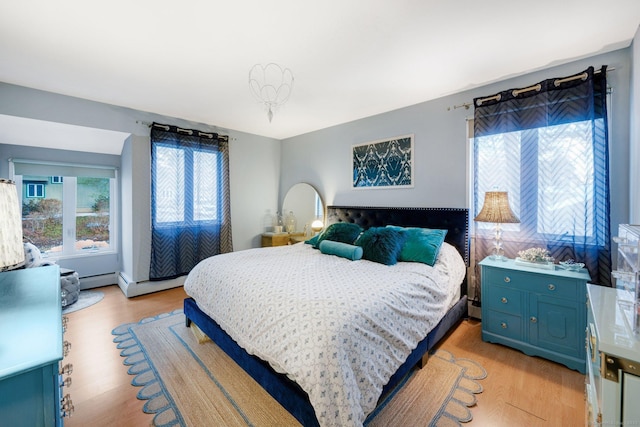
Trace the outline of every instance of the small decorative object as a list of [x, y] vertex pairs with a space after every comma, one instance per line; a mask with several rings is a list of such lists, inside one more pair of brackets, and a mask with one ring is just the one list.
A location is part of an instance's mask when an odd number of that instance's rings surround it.
[[293, 211], [290, 211], [286, 218], [286, 223], [285, 228], [288, 233], [292, 233], [296, 231], [297, 225], [297, 220], [293, 213]]
[[494, 234], [494, 249], [490, 259], [495, 259], [505, 261], [504, 252], [502, 245], [502, 230], [500, 224], [505, 223], [518, 223], [520, 222], [509, 206], [508, 195], [507, 191], [491, 191], [485, 193], [485, 197], [483, 206], [480, 212], [473, 220], [483, 222], [495, 223]]
[[410, 188], [414, 187], [413, 178], [414, 173], [413, 154], [413, 134], [369, 142], [352, 146], [352, 160], [353, 168], [352, 185], [353, 189], [374, 188]]
[[276, 214], [274, 218], [274, 232], [277, 233], [282, 233], [284, 228], [283, 223], [283, 219], [279, 212], [276, 212]]
[[515, 264], [526, 266], [538, 268], [550, 269], [554, 269], [553, 259], [550, 255], [549, 251], [544, 248], [532, 248], [525, 250], [518, 252], [518, 256], [515, 260]]
[[572, 259], [567, 259], [569, 260], [559, 262], [560, 266], [565, 269], [569, 271], [577, 271], [581, 270], [584, 266], [586, 264], [582, 263], [576, 262]]

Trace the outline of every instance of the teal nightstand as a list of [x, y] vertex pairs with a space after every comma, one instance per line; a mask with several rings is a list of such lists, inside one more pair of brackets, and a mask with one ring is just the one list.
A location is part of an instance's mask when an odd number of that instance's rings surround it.
[[19, 427], [37, 427], [44, 426], [61, 427], [63, 423], [63, 411], [68, 412], [73, 408], [69, 396], [62, 397], [62, 381], [59, 364], [64, 354], [59, 271], [59, 266], [51, 266], [23, 269], [0, 273], [0, 376], [0, 425]]
[[586, 310], [586, 283], [591, 280], [586, 268], [574, 273], [556, 266], [554, 270], [548, 270], [516, 265], [514, 260], [503, 261], [486, 258], [479, 263], [481, 267], [482, 311], [482, 337], [484, 341], [501, 344], [521, 350], [524, 354], [539, 356], [565, 365], [582, 373], [586, 372], [585, 346]]

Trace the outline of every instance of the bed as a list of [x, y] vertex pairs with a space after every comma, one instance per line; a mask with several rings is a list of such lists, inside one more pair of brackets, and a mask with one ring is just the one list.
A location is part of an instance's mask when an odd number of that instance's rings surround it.
[[[287, 294], [277, 295], [281, 288], [268, 288], [269, 296], [261, 297], [252, 290], [226, 306], [226, 300], [235, 298], [230, 287], [222, 286], [218, 307], [212, 307], [219, 296], [213, 297], [202, 282], [216, 276], [228, 276], [232, 282], [246, 267], [226, 270], [222, 263], [226, 256], [218, 256], [202, 262], [185, 280], [185, 290], [191, 296], [183, 302], [187, 327], [193, 322], [232, 358], [304, 426], [362, 425], [372, 413], [379, 398], [395, 388], [415, 365], [422, 363], [426, 355], [467, 312], [467, 292], [464, 271], [450, 299], [431, 311], [435, 319], [411, 315], [401, 319], [394, 316], [404, 308], [393, 307], [382, 316], [384, 324], [408, 323], [407, 332], [401, 331], [397, 349], [387, 344], [390, 339], [378, 337], [381, 326], [367, 329], [371, 317], [379, 316], [359, 313], [355, 318], [365, 317], [364, 322], [355, 327], [360, 335], [358, 339], [345, 338], [340, 331], [316, 339], [344, 341], [345, 345], [332, 353], [333, 358], [323, 353], [329, 349], [321, 345], [314, 351], [297, 346], [310, 338], [291, 337], [296, 331], [289, 331], [277, 336], [272, 329], [261, 329], [264, 324], [285, 322], [290, 310], [300, 330], [309, 325], [314, 329], [314, 322], [339, 323], [327, 319], [324, 312], [314, 319], [316, 307], [304, 306], [292, 296], [300, 291], [287, 290]], [[468, 210], [455, 208], [389, 208], [328, 206], [326, 225], [341, 223], [358, 225], [365, 230], [388, 226], [415, 227], [447, 230], [441, 253], [454, 252], [465, 268], [469, 264]], [[290, 280], [299, 283], [339, 270], [339, 263], [346, 264], [354, 276], [382, 276], [386, 266], [364, 260], [353, 263], [323, 254], [302, 242], [291, 247], [262, 248], [236, 252], [241, 262], [258, 257], [265, 263], [260, 266], [266, 279], [271, 265], [280, 263], [278, 255], [284, 256], [296, 266], [281, 273], [283, 282]], [[393, 266], [393, 278], [383, 281], [390, 286], [403, 275], [423, 275], [424, 266], [419, 263], [401, 262]], [[351, 313], [350, 303], [363, 305], [365, 313], [370, 307], [365, 304], [368, 298], [354, 297], [349, 293], [350, 288], [343, 288], [341, 304], [349, 306], [342, 311], [337, 302], [327, 303], [348, 317]], [[261, 312], [245, 304], [251, 299], [280, 301], [295, 300], [295, 308], [280, 308], [278, 303]], [[328, 359], [341, 359], [339, 372], [325, 367], [316, 373], [304, 372], [304, 366], [322, 365]], [[277, 342], [288, 349], [278, 349], [277, 357], [258, 346]], [[276, 284], [262, 284], [262, 275], [246, 279], [256, 289]], [[364, 376], [359, 366], [372, 363], [373, 367]], [[317, 381], [327, 381], [322, 387], [311, 384], [307, 377]], [[314, 296], [314, 305], [326, 295]], [[408, 298], [422, 301], [424, 297], [412, 295]], [[441, 255], [433, 269], [441, 268]], [[253, 322], [244, 325], [245, 317]], [[300, 266], [292, 262], [299, 258]], [[374, 359], [383, 359], [378, 365]], [[342, 382], [350, 383], [344, 389]], [[314, 292], [320, 287], [313, 285]], [[312, 360], [297, 360], [306, 357]]]

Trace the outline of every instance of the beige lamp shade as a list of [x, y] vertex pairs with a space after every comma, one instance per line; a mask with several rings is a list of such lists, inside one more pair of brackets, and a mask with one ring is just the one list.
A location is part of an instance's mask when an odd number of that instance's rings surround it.
[[0, 212], [3, 212], [0, 216], [0, 271], [10, 270], [24, 265], [25, 257], [24, 252], [22, 226], [21, 210], [19, 205], [16, 185], [13, 181], [0, 179]]
[[502, 223], [518, 223], [520, 222], [509, 206], [508, 197], [508, 193], [505, 191], [491, 191], [485, 193], [484, 204], [479, 214], [473, 219], [479, 222]]

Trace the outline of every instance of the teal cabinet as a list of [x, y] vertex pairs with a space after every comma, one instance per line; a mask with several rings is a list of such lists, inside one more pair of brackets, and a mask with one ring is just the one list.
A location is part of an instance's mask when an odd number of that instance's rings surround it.
[[575, 272], [565, 271], [557, 266], [552, 270], [517, 265], [513, 259], [504, 261], [487, 258], [479, 263], [481, 268], [482, 310], [482, 337], [484, 341], [505, 345], [519, 350], [529, 355], [544, 357], [584, 373], [586, 369], [584, 338], [584, 332], [586, 325], [586, 284], [591, 278], [585, 269]]
[[60, 283], [58, 266], [48, 266], [0, 273], [0, 424], [15, 427], [62, 426], [61, 403], [61, 390], [59, 364], [63, 357], [62, 320], [61, 315]]

